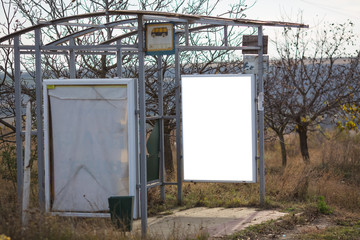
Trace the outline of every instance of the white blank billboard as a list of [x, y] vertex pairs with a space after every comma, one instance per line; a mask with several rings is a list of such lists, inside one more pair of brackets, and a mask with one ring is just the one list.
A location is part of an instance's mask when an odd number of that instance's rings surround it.
[[256, 182], [256, 141], [255, 118], [255, 80], [253, 75], [193, 75], [189, 76], [182, 76], [182, 104], [183, 126], [183, 161], [184, 181], [229, 182]]

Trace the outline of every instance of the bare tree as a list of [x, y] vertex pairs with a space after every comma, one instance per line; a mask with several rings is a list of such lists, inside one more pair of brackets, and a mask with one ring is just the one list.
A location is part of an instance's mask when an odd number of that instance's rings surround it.
[[[26, 22], [22, 25], [34, 25], [43, 20], [51, 20], [67, 16], [98, 11], [133, 9], [182, 13], [196, 15], [213, 15], [216, 9], [220, 5], [220, 1], [202, 0], [183, 1], [161, 0], [152, 1], [146, 0], [135, 1], [127, 0], [118, 1], [112, 0], [103, 0], [99, 1], [91, 0], [58, 1], [50, 0], [43, 1], [25, 0], [14, 0], [15, 6], [19, 9], [19, 13]], [[181, 52], [181, 73], [196, 73], [235, 72], [240, 69], [238, 57], [230, 51], [207, 51], [203, 52]], [[76, 55], [76, 78], [91, 77], [105, 78], [116, 76], [116, 57], [109, 55]], [[175, 115], [174, 56], [163, 56], [164, 98], [164, 115]], [[157, 86], [156, 57], [149, 56], [145, 59], [148, 115], [157, 115]], [[69, 60], [67, 56], [47, 55], [42, 58], [43, 78], [52, 78], [69, 77]], [[98, 30], [75, 39], [75, 45], [88, 44], [99, 44], [112, 38], [136, 30], [132, 29], [118, 29], [111, 27], [104, 29]], [[190, 34], [190, 41], [192, 45], [222, 44], [224, 40], [222, 27], [211, 31], [206, 31]], [[87, 27], [66, 25], [64, 26], [50, 26], [46, 32], [42, 32], [42, 41], [46, 44]], [[137, 65], [137, 55], [123, 55], [123, 77], [135, 78], [138, 76]], [[170, 135], [175, 128], [175, 120], [166, 120], [165, 127], [166, 163], [168, 170], [173, 171], [172, 155], [170, 149]], [[254, 5], [246, 5], [245, 0], [239, 0], [231, 5], [226, 12], [219, 15], [226, 17], [241, 18], [246, 16], [244, 12]], [[104, 22], [109, 23], [128, 18], [128, 16], [118, 15], [108, 15], [104, 17], [96, 17], [76, 20], [80, 23], [96, 24]], [[233, 46], [241, 46], [239, 35], [243, 34], [237, 27], [229, 27], [228, 31], [229, 35], [228, 40]], [[34, 67], [30, 64], [33, 56], [23, 60], [23, 68], [27, 70], [31, 76], [34, 76]], [[137, 35], [122, 40], [122, 44], [132, 44], [137, 42]], [[184, 37], [180, 36], [179, 42], [185, 42]], [[138, 23], [133, 23], [133, 28]], [[30, 34], [29, 39], [34, 39]], [[64, 42], [63, 44], [69, 44], [69, 42]], [[250, 28], [250, 32], [255, 31]]]
[[[0, 103], [1, 106], [0, 111], [0, 125], [4, 126], [0, 130], [0, 139], [1, 143], [8, 142], [12, 142], [15, 134], [15, 127], [12, 122], [15, 115], [14, 102], [14, 71], [13, 48], [0, 48], [0, 63], [1, 61], [0, 70], [0, 94], [1, 98]], [[2, 12], [4, 12], [4, 17], [0, 23], [0, 30], [2, 35], [7, 35], [14, 31], [18, 30], [22, 23], [16, 16], [18, 10], [11, 2], [7, 3], [8, 2], [1, 1]], [[29, 91], [24, 84], [22, 89], [29, 94]], [[13, 44], [12, 40], [8, 40], [7, 42], [8, 46]]]
[[287, 113], [287, 102], [294, 97], [293, 95], [293, 91], [286, 86], [284, 82], [279, 82], [277, 76], [279, 76], [281, 69], [271, 65], [270, 71], [270, 75], [265, 79], [264, 84], [265, 99], [264, 103], [265, 111], [265, 121], [266, 125], [274, 131], [279, 139], [281, 150], [282, 161], [282, 165], [284, 168], [287, 164], [287, 157], [285, 139], [285, 135], [293, 131], [293, 127], [290, 123], [291, 119]]
[[[13, 48], [9, 47], [2, 47], [0, 50], [0, 160], [0, 171], [2, 178], [9, 180], [13, 183], [14, 190], [16, 187], [17, 178], [16, 171], [17, 168], [15, 148], [14, 144], [15, 142], [15, 138], [16, 128], [14, 124], [15, 110], [15, 103], [14, 90], [15, 84], [14, 67]], [[0, 24], [0, 35], [7, 35], [18, 30], [25, 22], [17, 16], [18, 8], [11, 2], [0, 1], [0, 10], [3, 14]], [[21, 83], [21, 89], [24, 94], [22, 101], [23, 102], [33, 98], [34, 94], [33, 87], [22, 79]], [[13, 45], [13, 40], [11, 39], [3, 43], [4, 45]]]
[[[268, 74], [267, 95], [269, 104], [266, 112], [268, 125], [276, 131], [282, 130], [284, 125], [288, 125], [296, 131], [299, 137], [301, 153], [304, 161], [307, 165], [310, 161], [310, 157], [308, 147], [308, 132], [315, 130], [319, 124], [329, 120], [338, 112], [341, 105], [347, 103], [359, 101], [359, 56], [358, 51], [349, 55], [345, 55], [348, 46], [353, 44], [355, 40], [352, 31], [353, 24], [350, 22], [337, 25], [332, 24], [329, 29], [319, 33], [317, 37], [309, 41], [308, 32], [300, 29], [294, 31], [285, 28], [282, 36], [285, 40], [284, 44], [277, 43], [276, 47], [281, 59], [273, 63], [272, 71]], [[275, 118], [277, 125], [272, 125], [270, 120], [274, 121]]]

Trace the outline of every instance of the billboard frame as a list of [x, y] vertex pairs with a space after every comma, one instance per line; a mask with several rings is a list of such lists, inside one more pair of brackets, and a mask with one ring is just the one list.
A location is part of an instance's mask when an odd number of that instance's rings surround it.
[[[184, 181], [189, 182], [210, 182], [233, 183], [257, 183], [257, 139], [256, 108], [256, 83], [255, 76], [251, 74], [209, 74], [205, 75], [182, 75], [182, 105], [183, 157]], [[209, 179], [200, 179], [192, 174], [192, 178], [187, 178], [186, 174], [186, 170], [196, 171], [194, 164], [203, 169], [203, 176], [209, 174]], [[201, 126], [192, 119], [199, 116], [196, 100], [200, 98], [206, 98], [201, 100], [200, 104], [203, 111], [209, 108], [210, 112], [204, 114]], [[213, 156], [228, 155], [229, 151], [232, 156], [228, 156], [216, 165], [216, 159], [210, 160]], [[245, 162], [231, 161], [232, 158], [241, 159], [240, 151], [245, 152], [246, 158]], [[196, 88], [199, 83], [192, 87], [190, 81], [195, 83], [199, 78], [201, 85], [208, 81], [211, 83], [205, 86], [200, 86], [201, 89]], [[226, 124], [223, 121], [230, 118], [239, 124], [235, 126]], [[245, 168], [251, 171], [251, 176], [244, 177], [245, 173], [240, 170]], [[237, 170], [231, 171], [234, 166], [224, 166], [224, 164], [231, 163], [237, 166]], [[203, 103], [208, 104], [216, 104], [217, 108], [204, 106]], [[194, 138], [198, 139], [196, 146], [189, 142]], [[222, 131], [211, 131], [211, 127], [216, 128], [216, 124]], [[240, 175], [235, 178], [230, 176], [230, 172]], [[188, 153], [197, 157], [189, 156], [190, 161], [186, 161]], [[212, 172], [208, 173], [210, 166], [215, 167]], [[241, 131], [249, 129], [243, 137]], [[211, 154], [206, 154], [205, 151], [211, 149]], [[228, 90], [225, 94], [221, 94], [221, 90]], [[241, 126], [240, 122], [252, 126]], [[240, 146], [236, 144], [244, 143], [247, 146]], [[218, 111], [220, 111], [221, 116], [216, 117]], [[194, 101], [185, 99], [194, 97]], [[187, 83], [184, 89], [184, 82], [185, 78]], [[246, 115], [241, 120], [239, 116]], [[199, 127], [201, 132], [200, 136], [198, 135]], [[243, 139], [251, 137], [251, 142], [249, 143], [249, 139]], [[221, 143], [221, 149], [216, 150]], [[216, 171], [223, 171], [225, 176], [221, 176], [222, 172]], [[216, 100], [213, 98], [212, 93], [216, 96]], [[188, 126], [192, 130], [186, 131]], [[229, 89], [233, 94], [228, 94]], [[197, 174], [202, 169], [197, 169]], [[229, 86], [230, 83], [237, 86]], [[246, 113], [242, 109], [247, 108]], [[233, 137], [234, 131], [237, 135]], [[242, 97], [246, 95], [246, 100]], [[219, 108], [220, 104], [224, 107]], [[212, 146], [207, 149], [208, 145]], [[251, 148], [247, 149], [250, 144]], [[242, 87], [239, 85], [247, 85]], [[207, 146], [203, 146], [204, 142]]]
[[[114, 78], [112, 79], [47, 79], [43, 81], [43, 96], [44, 102], [43, 106], [44, 126], [44, 170], [45, 184], [44, 188], [45, 196], [45, 212], [49, 212], [54, 215], [81, 217], [109, 217], [110, 213], [95, 212], [59, 211], [52, 211], [50, 195], [51, 189], [50, 179], [51, 175], [50, 166], [50, 156], [51, 152], [50, 145], [50, 123], [48, 89], [51, 89], [55, 86], [115, 86], [126, 85], [127, 87], [128, 127], [128, 151], [129, 173], [129, 196], [136, 196], [137, 192], [136, 188], [137, 178], [137, 164], [136, 147], [137, 149], [135, 105], [136, 107], [135, 94], [135, 79], [124, 79]], [[137, 218], [137, 198], [135, 198], [134, 209], [134, 218]]]

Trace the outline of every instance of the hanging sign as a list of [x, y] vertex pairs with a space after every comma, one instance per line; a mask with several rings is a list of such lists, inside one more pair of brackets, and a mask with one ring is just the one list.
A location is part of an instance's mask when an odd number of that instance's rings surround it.
[[[256, 35], [244, 35], [243, 38], [243, 46], [258, 46], [258, 36]], [[263, 54], [267, 54], [268, 44], [268, 36], [264, 35], [266, 36], [263, 36]], [[243, 52], [241, 53], [246, 54], [258, 54], [258, 50], [245, 50], [245, 49], [241, 51]]]
[[[258, 74], [259, 70], [258, 57], [258, 55], [243, 55], [243, 60], [244, 64], [243, 73], [248, 74]], [[263, 73], [268, 73], [269, 65], [269, 56], [267, 55], [263, 55]]]
[[172, 23], [149, 23], [147, 24], [146, 25], [146, 38], [145, 36], [146, 54], [149, 55], [167, 55], [174, 54], [175, 52], [175, 47], [174, 40], [175, 36], [174, 31], [174, 24]]

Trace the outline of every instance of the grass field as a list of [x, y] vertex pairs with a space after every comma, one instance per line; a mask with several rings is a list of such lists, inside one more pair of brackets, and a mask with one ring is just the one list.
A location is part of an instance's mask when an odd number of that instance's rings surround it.
[[[315, 133], [309, 137], [311, 165], [305, 165], [302, 160], [296, 136], [291, 134], [286, 138], [288, 157], [288, 164], [285, 169], [281, 165], [280, 144], [275, 141], [266, 143], [265, 150], [266, 174], [266, 208], [275, 208], [290, 213], [280, 221], [272, 221], [251, 227], [228, 238], [231, 239], [256, 239], [281, 238], [283, 233], [296, 239], [360, 239], [360, 135], [356, 133], [350, 133], [326, 132], [325, 134]], [[14, 166], [10, 164], [15, 156], [10, 147], [2, 147], [0, 170], [0, 240], [8, 238], [13, 239], [141, 239], [139, 234], [126, 235], [114, 228], [109, 219], [61, 218], [40, 214], [37, 209], [37, 194], [35, 177], [31, 194], [31, 219], [27, 228], [22, 228], [16, 200], [15, 174], [10, 171], [15, 171]], [[165, 204], [161, 202], [159, 189], [155, 188], [150, 190], [148, 196], [148, 206], [149, 215], [155, 215], [161, 212], [171, 213], [173, 208], [190, 208], [199, 206], [212, 207], [240, 207], [244, 206], [259, 207], [259, 184], [191, 183], [184, 183], [183, 187], [184, 201], [182, 206], [177, 206], [177, 188], [171, 186], [167, 187]], [[327, 221], [324, 228], [311, 228], [310, 226], [318, 221]], [[300, 229], [309, 226], [302, 234], [294, 234]], [[199, 235], [195, 239], [207, 239], [207, 235]], [[156, 236], [149, 236], [149, 239], [157, 239]], [[175, 235], [170, 239], [179, 239]], [[34, 178], [36, 174], [36, 168], [33, 173]]]

